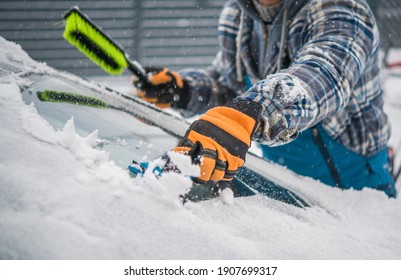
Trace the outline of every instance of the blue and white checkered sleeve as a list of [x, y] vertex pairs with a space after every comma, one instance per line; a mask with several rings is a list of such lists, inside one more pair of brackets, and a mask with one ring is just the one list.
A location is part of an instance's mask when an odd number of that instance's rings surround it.
[[[353, 2], [349, 1], [340, 2], [336, 1], [313, 1], [305, 18], [299, 20], [300, 28], [295, 20], [295, 28], [288, 35], [303, 39], [289, 68], [272, 75], [257, 83], [238, 99], [252, 100], [262, 105], [264, 109], [263, 116], [263, 127], [254, 135], [255, 140], [259, 141], [271, 146], [287, 143], [295, 139], [299, 132], [311, 127], [327, 117], [332, 116], [347, 105], [351, 95], [351, 90], [358, 80], [373, 49], [375, 26], [369, 13], [365, 6], [358, 1]], [[304, 32], [301, 34], [294, 34], [294, 32]]]

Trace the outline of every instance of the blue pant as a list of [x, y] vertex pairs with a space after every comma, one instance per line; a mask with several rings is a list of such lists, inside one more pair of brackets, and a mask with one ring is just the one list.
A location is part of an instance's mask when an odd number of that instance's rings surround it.
[[[370, 157], [365, 157], [354, 152], [346, 148], [330, 137], [320, 125], [317, 128], [326, 149], [338, 173], [342, 188], [347, 189], [351, 188], [359, 190], [365, 187], [371, 188], [383, 191], [390, 197], [396, 197], [396, 191], [393, 180], [388, 168], [388, 158], [387, 149], [384, 149], [378, 153]], [[332, 172], [327, 163], [327, 159], [323, 155], [321, 150], [315, 141], [312, 133], [312, 129], [308, 129], [300, 134], [297, 139], [292, 142], [282, 146], [276, 147], [270, 147], [262, 145], [263, 156], [272, 161], [285, 166], [298, 174], [314, 178], [330, 186], [339, 186], [333, 177]]]

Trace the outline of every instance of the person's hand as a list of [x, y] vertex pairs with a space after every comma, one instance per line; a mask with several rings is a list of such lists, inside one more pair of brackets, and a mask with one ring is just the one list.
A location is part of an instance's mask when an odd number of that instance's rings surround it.
[[237, 172], [237, 169], [245, 164], [245, 156], [251, 144], [251, 138], [258, 125], [262, 109], [260, 105], [254, 102], [242, 101], [235, 101], [226, 106], [212, 108], [203, 115], [191, 125], [186, 134], [174, 151], [190, 155], [194, 159], [198, 158], [201, 170], [200, 175], [197, 179], [201, 182], [216, 181], [224, 180], [228, 181], [233, 179]]
[[142, 83], [133, 76], [131, 80], [136, 89], [135, 94], [139, 97], [148, 102], [152, 103], [161, 108], [164, 108], [172, 106], [180, 108], [185, 108], [189, 96], [188, 87], [186, 84], [177, 72], [171, 71], [166, 68], [160, 67], [145, 67], [146, 72], [148, 73], [149, 81], [151, 83]]

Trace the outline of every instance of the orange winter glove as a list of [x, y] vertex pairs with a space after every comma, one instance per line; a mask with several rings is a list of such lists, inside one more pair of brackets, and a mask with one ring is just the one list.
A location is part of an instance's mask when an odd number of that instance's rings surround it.
[[258, 125], [262, 109], [260, 105], [256, 103], [247, 101], [235, 101], [226, 106], [213, 108], [208, 111], [191, 125], [186, 134], [174, 151], [184, 153], [189, 155], [193, 158], [200, 158], [200, 164], [201, 174], [197, 179], [202, 182], [226, 180], [229, 181], [236, 175], [238, 168], [244, 165], [245, 161], [245, 156], [251, 144], [251, 137]]
[[137, 80], [134, 75], [131, 80], [136, 89], [135, 94], [146, 101], [152, 103], [161, 108], [165, 108], [171, 106], [179, 108], [185, 108], [189, 100], [189, 90], [187, 85], [179, 75], [177, 72], [171, 71], [166, 68], [160, 67], [145, 67], [145, 69], [148, 74], [150, 83], [143, 83]]

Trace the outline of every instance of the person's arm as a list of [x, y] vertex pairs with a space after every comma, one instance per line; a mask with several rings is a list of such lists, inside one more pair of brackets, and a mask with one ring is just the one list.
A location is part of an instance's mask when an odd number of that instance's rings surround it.
[[377, 28], [367, 6], [356, 1], [316, 1], [310, 8], [302, 36], [302, 42], [296, 56], [289, 68], [272, 75], [257, 83], [244, 94], [234, 99], [233, 103], [209, 110], [190, 127], [180, 144], [175, 150], [202, 157], [204, 161], [200, 163], [201, 173], [199, 179], [203, 181], [224, 179], [229, 180], [244, 163], [246, 153], [250, 145], [250, 139], [259, 140], [271, 146], [287, 143], [295, 139], [299, 132], [316, 124], [326, 117], [337, 113], [348, 104], [351, 94], [351, 89], [359, 79], [370, 55], [377, 46]]
[[[235, 41], [235, 38], [231, 35], [238, 31], [237, 21], [239, 25], [239, 19], [240, 13], [239, 9], [234, 1], [227, 1], [220, 15], [218, 27], [219, 33], [225, 34], [219, 36], [220, 50], [217, 54], [210, 67], [203, 69], [183, 69], [176, 72], [170, 70], [164, 67], [156, 67], [158, 71], [151, 71], [150, 75], [151, 85], [133, 84], [138, 88], [137, 95], [150, 102], [157, 104], [161, 107], [166, 107], [171, 106], [181, 110], [181, 113], [185, 116], [190, 116], [203, 113], [207, 110], [216, 106], [223, 105], [240, 94], [242, 94], [244, 89], [242, 84], [234, 83], [227, 80], [228, 72], [233, 70], [226, 65], [231, 65], [230, 57], [224, 56], [222, 50], [227, 39]], [[235, 49], [230, 48], [229, 52], [235, 52]], [[225, 33], [230, 32], [230, 37]], [[227, 27], [227, 22], [231, 23]], [[234, 42], [233, 46], [235, 48]]]
[[211, 66], [204, 70], [196, 69], [184, 69], [178, 72], [188, 84], [189, 92], [189, 101], [187, 106], [182, 112], [184, 115], [189, 116], [203, 113], [207, 110], [214, 107], [223, 105], [238, 96], [240, 90], [236, 88], [237, 85], [228, 86], [224, 81], [224, 72], [227, 71], [223, 66], [228, 64], [224, 62], [221, 50], [216, 56]]
[[315, 1], [309, 8], [308, 15], [303, 25], [296, 28], [303, 28], [300, 46], [289, 68], [272, 75], [257, 83], [243, 95], [236, 100], [254, 101], [263, 106], [262, 123], [261, 129], [254, 135], [254, 139], [271, 146], [284, 144], [296, 138], [298, 133], [318, 123], [327, 116], [333, 116], [347, 105], [351, 95], [351, 90], [360, 78], [369, 57], [378, 47], [378, 32], [375, 21], [366, 3], [355, 1]]
[[219, 50], [211, 66], [203, 70], [195, 69], [186, 69], [179, 71], [180, 75], [188, 82], [190, 95], [190, 100], [187, 107], [186, 114], [197, 114], [202, 113], [211, 108], [223, 105], [244, 92], [244, 83], [236, 82], [233, 71], [236, 71], [235, 59], [236, 47], [236, 37], [239, 29], [241, 12], [240, 8], [237, 2], [232, 0], [226, 2], [219, 17], [218, 26], [218, 34]]

